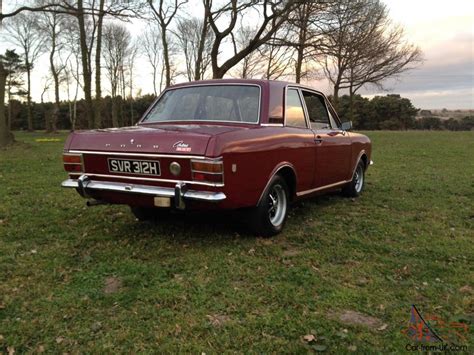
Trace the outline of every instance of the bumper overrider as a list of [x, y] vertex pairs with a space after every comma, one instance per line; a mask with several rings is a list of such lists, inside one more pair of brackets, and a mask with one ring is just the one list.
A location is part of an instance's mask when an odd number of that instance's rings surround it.
[[208, 202], [219, 202], [226, 199], [226, 195], [222, 192], [198, 191], [188, 189], [185, 183], [181, 182], [176, 183], [175, 188], [167, 187], [161, 187], [146, 185], [123, 183], [119, 182], [99, 181], [93, 181], [85, 174], [80, 176], [77, 180], [69, 179], [62, 182], [61, 186], [67, 188], [76, 188], [80, 195], [86, 198], [91, 198], [90, 193], [96, 191], [111, 191], [130, 194], [146, 195], [152, 197], [166, 197], [170, 198], [175, 208], [180, 209], [185, 209], [185, 200], [190, 200]]

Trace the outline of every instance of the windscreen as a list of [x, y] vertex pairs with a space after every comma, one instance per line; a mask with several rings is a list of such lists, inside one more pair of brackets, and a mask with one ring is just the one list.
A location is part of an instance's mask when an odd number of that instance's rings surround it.
[[219, 121], [253, 123], [257, 123], [259, 118], [260, 88], [256, 85], [217, 85], [195, 86], [181, 88], [171, 89], [165, 92], [146, 116], [143, 122], [189, 121]]

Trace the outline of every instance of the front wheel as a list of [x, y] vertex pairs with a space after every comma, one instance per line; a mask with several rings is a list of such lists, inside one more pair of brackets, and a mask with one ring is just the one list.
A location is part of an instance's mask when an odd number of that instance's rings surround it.
[[272, 179], [259, 204], [251, 210], [250, 220], [252, 229], [256, 234], [269, 237], [277, 234], [281, 232], [285, 223], [289, 205], [289, 196], [288, 187], [285, 180], [280, 175], [276, 175]]
[[364, 161], [360, 160], [355, 171], [352, 179], [350, 183], [349, 183], [345, 186], [344, 187], [342, 191], [345, 196], [351, 197], [355, 197], [359, 196], [363, 189], [365, 181], [365, 166]]

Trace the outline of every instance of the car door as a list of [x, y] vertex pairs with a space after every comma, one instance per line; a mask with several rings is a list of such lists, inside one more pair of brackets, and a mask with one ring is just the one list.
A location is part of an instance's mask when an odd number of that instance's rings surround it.
[[286, 89], [285, 106], [285, 114], [284, 118], [285, 126], [285, 132], [284, 137], [286, 149], [281, 157], [285, 159], [293, 164], [297, 173], [297, 191], [306, 190], [312, 188], [314, 177], [314, 162], [315, 158], [314, 141], [314, 133], [310, 128], [305, 113], [304, 102], [299, 89], [294, 87], [289, 87]]
[[351, 140], [348, 132], [342, 130], [337, 118], [332, 115], [328, 109], [325, 98], [320, 94], [307, 90], [302, 89], [301, 91], [304, 99], [307, 113], [311, 127], [315, 135], [315, 141], [314, 148], [316, 152], [315, 157], [315, 165], [314, 188], [320, 188], [339, 183], [348, 180], [350, 174], [351, 146]]

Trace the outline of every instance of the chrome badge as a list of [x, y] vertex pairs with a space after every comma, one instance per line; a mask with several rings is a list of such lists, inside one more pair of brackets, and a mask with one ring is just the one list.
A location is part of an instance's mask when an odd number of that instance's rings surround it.
[[173, 149], [174, 147], [176, 151], [183, 152], [191, 152], [192, 150], [192, 148], [188, 145], [190, 144], [185, 143], [182, 141], [178, 141], [173, 144]]

